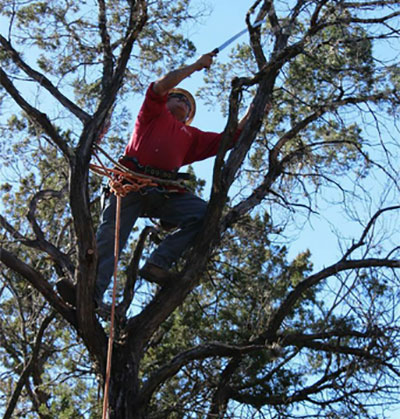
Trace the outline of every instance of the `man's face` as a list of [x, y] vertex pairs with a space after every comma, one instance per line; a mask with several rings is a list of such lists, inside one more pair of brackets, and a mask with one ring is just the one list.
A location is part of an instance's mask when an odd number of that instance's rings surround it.
[[169, 110], [174, 116], [177, 119], [182, 122], [185, 122], [191, 110], [190, 103], [186, 96], [180, 93], [172, 93], [168, 95], [167, 106]]

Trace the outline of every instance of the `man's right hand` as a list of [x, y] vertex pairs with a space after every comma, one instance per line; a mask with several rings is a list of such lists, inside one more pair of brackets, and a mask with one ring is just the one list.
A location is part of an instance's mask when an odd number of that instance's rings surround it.
[[205, 68], [208, 69], [209, 69], [213, 62], [213, 58], [216, 54], [216, 52], [211, 52], [201, 56], [194, 64], [196, 68], [197, 71], [199, 71]]
[[188, 77], [196, 71], [199, 71], [205, 68], [209, 69], [213, 61], [213, 57], [218, 53], [214, 52], [214, 51], [203, 55], [199, 58], [192, 64], [188, 65], [176, 70], [170, 72], [156, 81], [153, 86], [153, 91], [157, 94], [162, 96], [168, 93], [171, 89], [175, 87], [183, 80]]

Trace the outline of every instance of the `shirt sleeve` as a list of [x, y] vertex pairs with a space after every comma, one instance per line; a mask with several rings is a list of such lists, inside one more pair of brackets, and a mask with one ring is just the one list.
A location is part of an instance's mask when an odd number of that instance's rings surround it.
[[[183, 165], [190, 164], [194, 162], [203, 160], [210, 157], [215, 156], [218, 152], [220, 144], [222, 137], [222, 133], [206, 132], [199, 130], [196, 128], [192, 128], [195, 139], [192, 146], [189, 150], [185, 157]], [[242, 131], [238, 129], [235, 134], [233, 141], [229, 147], [229, 149], [232, 148], [237, 141], [241, 132]]]
[[167, 102], [168, 94], [161, 96], [155, 93], [153, 89], [154, 82], [152, 82], [148, 88], [146, 93], [145, 98], [138, 115], [137, 121], [143, 124], [146, 124], [156, 117], [158, 117], [165, 108], [166, 102]]

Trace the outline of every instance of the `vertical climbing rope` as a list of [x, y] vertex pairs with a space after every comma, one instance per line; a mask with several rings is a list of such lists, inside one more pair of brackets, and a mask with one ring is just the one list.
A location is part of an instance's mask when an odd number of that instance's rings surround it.
[[114, 255], [113, 289], [112, 298], [111, 315], [110, 330], [109, 334], [107, 355], [106, 376], [104, 391], [103, 410], [103, 419], [108, 419], [109, 392], [109, 384], [111, 375], [112, 355], [114, 335], [115, 304], [116, 299], [117, 279], [117, 273], [119, 250], [120, 225], [121, 203], [121, 194], [116, 194], [117, 203], [116, 208], [116, 225], [115, 232]]
[[116, 197], [116, 211], [115, 232], [114, 255], [113, 289], [112, 298], [110, 328], [108, 343], [106, 369], [106, 373], [104, 390], [103, 409], [102, 419], [107, 419], [109, 416], [109, 392], [112, 363], [112, 355], [114, 339], [115, 310], [117, 283], [117, 277], [119, 253], [119, 248], [121, 216], [121, 204], [122, 198], [132, 191], [138, 191], [145, 187], [154, 186], [158, 186], [154, 179], [149, 177], [145, 178], [139, 175], [116, 169], [109, 169], [105, 167], [96, 153], [94, 153], [96, 158], [100, 164], [98, 165], [90, 164], [91, 170], [98, 174], [107, 176], [109, 179], [109, 184], [111, 191]]
[[138, 191], [147, 187], [158, 187], [161, 185], [170, 185], [169, 191], [177, 191], [182, 190], [183, 185], [180, 181], [166, 180], [143, 174], [134, 172], [126, 168], [117, 162], [113, 161], [97, 144], [95, 148], [104, 154], [107, 158], [113, 162], [115, 168], [111, 169], [105, 167], [94, 149], [93, 153], [100, 165], [91, 164], [90, 169], [99, 175], [105, 176], [109, 178], [109, 184], [111, 192], [116, 196], [116, 209], [115, 232], [114, 255], [113, 289], [112, 298], [110, 328], [108, 343], [105, 381], [102, 419], [108, 419], [109, 415], [109, 393], [112, 363], [112, 355], [114, 339], [115, 309], [116, 301], [117, 279], [117, 272], [119, 256], [120, 225], [121, 223], [121, 207], [122, 197], [133, 191]]

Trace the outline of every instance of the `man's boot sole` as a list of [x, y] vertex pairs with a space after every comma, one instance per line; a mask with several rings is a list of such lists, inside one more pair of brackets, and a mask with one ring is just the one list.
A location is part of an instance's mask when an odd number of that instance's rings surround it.
[[147, 269], [145, 264], [145, 267], [139, 270], [139, 275], [146, 280], [150, 282], [156, 283], [158, 285], [162, 287], [164, 287], [170, 284], [173, 280], [178, 278], [180, 276], [177, 274], [169, 272], [165, 272], [162, 277], [158, 275], [151, 272], [151, 269]]

